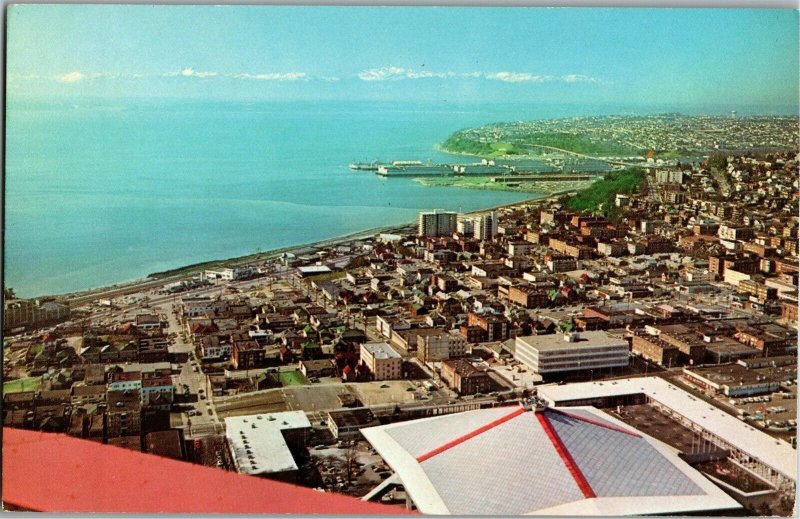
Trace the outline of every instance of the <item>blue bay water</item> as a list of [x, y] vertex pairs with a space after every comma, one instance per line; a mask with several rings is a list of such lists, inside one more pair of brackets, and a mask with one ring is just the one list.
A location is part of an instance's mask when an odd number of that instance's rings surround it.
[[68, 292], [141, 278], [146, 274], [206, 260], [227, 258], [334, 237], [368, 228], [413, 221], [418, 211], [436, 208], [469, 211], [531, 198], [530, 194], [422, 186], [410, 179], [383, 179], [371, 173], [347, 169], [349, 161], [406, 160], [470, 162], [472, 158], [440, 154], [433, 147], [457, 129], [499, 121], [634, 112], [619, 106], [545, 106], [529, 104], [465, 105], [442, 103], [314, 102], [270, 103], [132, 100], [113, 102], [11, 102], [7, 112], [4, 282], [23, 297]]
[[373, 227], [412, 221], [419, 210], [437, 208], [468, 211], [529, 198], [526, 194], [423, 187], [410, 179], [383, 179], [371, 173], [347, 169], [352, 160], [398, 159], [469, 162], [471, 158], [446, 156], [435, 151], [433, 146], [461, 127], [490, 121], [505, 114], [443, 107], [329, 103], [260, 103], [140, 102], [84, 106], [77, 104], [11, 107], [7, 120], [5, 283], [22, 296], [61, 293], [141, 278], [150, 273], [206, 260], [225, 258], [333, 237]]

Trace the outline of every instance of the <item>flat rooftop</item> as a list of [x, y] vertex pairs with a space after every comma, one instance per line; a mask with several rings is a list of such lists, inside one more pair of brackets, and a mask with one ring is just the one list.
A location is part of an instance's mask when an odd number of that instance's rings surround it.
[[377, 359], [381, 359], [400, 358], [400, 355], [390, 346], [385, 342], [375, 342], [373, 343], [366, 343], [362, 345], [362, 348], [366, 350]]
[[225, 418], [226, 436], [236, 465], [240, 473], [252, 475], [266, 474], [297, 470], [297, 465], [281, 431], [295, 429], [310, 428], [311, 425], [304, 411], [284, 412], [232, 417]]
[[797, 375], [797, 370], [796, 365], [788, 366], [765, 367], [748, 369], [744, 366], [737, 364], [731, 364], [717, 367], [697, 368], [684, 368], [684, 372], [688, 372], [696, 374], [712, 382], [721, 386], [726, 385], [732, 388], [742, 385], [748, 385], [778, 382], [783, 382], [795, 379]]
[[579, 333], [574, 341], [568, 342], [563, 334], [559, 333], [554, 334], [525, 336], [516, 338], [518, 344], [521, 342], [530, 347], [540, 351], [575, 350], [615, 346], [629, 346], [626, 341], [613, 337], [604, 331], [588, 331]]

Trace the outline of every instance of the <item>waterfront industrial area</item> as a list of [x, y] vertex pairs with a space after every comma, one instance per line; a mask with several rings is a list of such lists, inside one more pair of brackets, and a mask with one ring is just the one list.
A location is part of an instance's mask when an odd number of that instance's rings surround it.
[[[721, 515], [793, 515], [797, 471], [796, 436], [799, 202], [796, 118], [640, 118], [577, 119], [496, 125], [457, 133], [494, 150], [473, 165], [428, 165], [414, 161], [351, 166], [381, 175], [419, 176], [432, 167], [442, 176], [536, 176], [569, 182], [582, 175], [588, 183], [549, 191], [562, 194], [468, 214], [433, 209], [419, 213], [416, 223], [162, 274], [142, 282], [41, 300], [4, 300], [3, 426], [55, 433], [254, 477], [262, 477], [426, 513], [576, 515], [686, 514]], [[609, 152], [629, 141], [630, 156], [594, 153], [590, 159], [568, 157], [587, 150], [548, 150], [549, 157], [513, 157], [505, 142], [519, 149], [534, 134], [571, 131], [590, 128]], [[545, 161], [552, 170], [518, 170]]]

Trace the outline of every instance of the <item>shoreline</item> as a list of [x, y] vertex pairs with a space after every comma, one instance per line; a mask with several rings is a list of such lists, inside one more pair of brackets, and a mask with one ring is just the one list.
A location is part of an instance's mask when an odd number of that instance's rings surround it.
[[[356, 240], [371, 237], [381, 233], [387, 233], [414, 229], [416, 222], [412, 222], [375, 227], [316, 241], [298, 244], [245, 255], [222, 259], [212, 259], [207, 261], [181, 266], [163, 271], [152, 273], [142, 278], [67, 293], [40, 295], [28, 299], [54, 298], [74, 306], [79, 306], [95, 299], [121, 296], [168, 283], [190, 279], [204, 270], [212, 268], [234, 267], [256, 262], [273, 260], [285, 253], [291, 253], [308, 249], [320, 249], [344, 244]], [[528, 198], [515, 202], [486, 207], [462, 214], [470, 215], [533, 203], [540, 203], [564, 193], [552, 193]]]

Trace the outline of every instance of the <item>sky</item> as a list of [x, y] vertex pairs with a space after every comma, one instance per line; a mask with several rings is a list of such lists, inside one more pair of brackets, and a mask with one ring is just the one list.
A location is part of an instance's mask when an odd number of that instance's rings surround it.
[[7, 91], [9, 99], [106, 98], [110, 99], [152, 97], [236, 100], [357, 100], [562, 103], [569, 102], [698, 105], [710, 103], [797, 107], [798, 101], [798, 11], [786, 10], [726, 9], [622, 9], [532, 8], [196, 6], [53, 5], [34, 4], [10, 6], [7, 19]]

